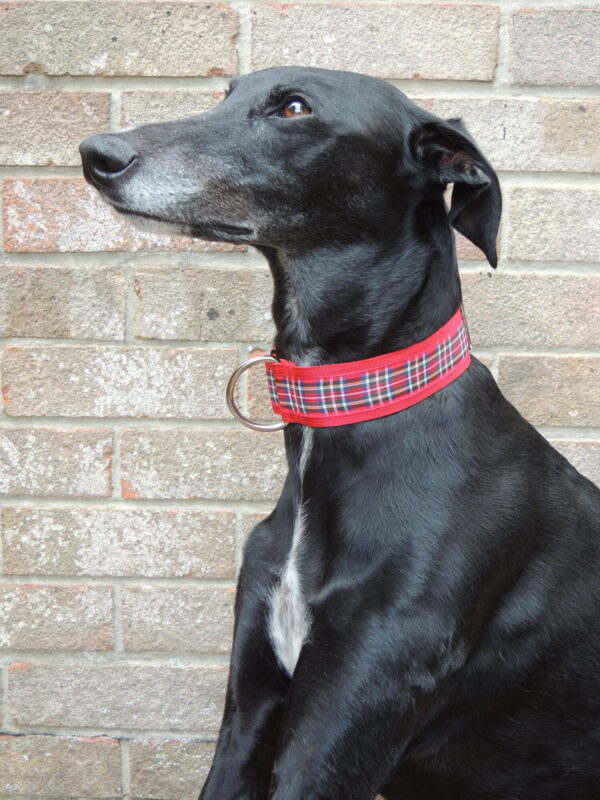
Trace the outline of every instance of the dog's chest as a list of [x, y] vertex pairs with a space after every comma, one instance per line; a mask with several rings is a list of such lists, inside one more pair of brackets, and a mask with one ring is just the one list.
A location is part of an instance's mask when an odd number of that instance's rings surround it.
[[[300, 567], [305, 527], [305, 511], [302, 495], [296, 513], [291, 547], [278, 582], [272, 592], [270, 600], [269, 634], [275, 654], [282, 668], [291, 676], [295, 669], [301, 649], [310, 629], [310, 613], [303, 594]], [[301, 483], [312, 446], [313, 432], [311, 428], [304, 428], [300, 455], [299, 470]]]

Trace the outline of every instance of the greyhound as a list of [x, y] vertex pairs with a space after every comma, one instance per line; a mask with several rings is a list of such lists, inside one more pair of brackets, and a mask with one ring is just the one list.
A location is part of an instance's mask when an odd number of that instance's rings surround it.
[[[600, 780], [600, 491], [569, 464], [504, 398], [486, 367], [462, 354], [464, 367], [444, 386], [406, 407], [386, 406], [381, 416], [321, 423], [295, 416], [284, 432], [289, 473], [274, 511], [248, 536], [238, 585], [234, 639], [224, 715], [213, 764], [199, 798], [208, 800], [371, 800], [378, 794], [389, 800], [599, 800]], [[175, 232], [211, 240], [252, 245], [267, 258], [274, 280], [273, 316], [276, 328], [272, 369], [327, 370], [407, 352], [432, 338], [460, 312], [461, 296], [452, 226], [478, 246], [494, 268], [502, 194], [494, 171], [459, 119], [439, 119], [384, 82], [362, 74], [281, 66], [234, 79], [222, 104], [200, 116], [90, 137], [81, 144], [84, 174], [106, 201], [132, 221], [157, 223]], [[449, 209], [443, 197], [447, 184], [454, 184]]]

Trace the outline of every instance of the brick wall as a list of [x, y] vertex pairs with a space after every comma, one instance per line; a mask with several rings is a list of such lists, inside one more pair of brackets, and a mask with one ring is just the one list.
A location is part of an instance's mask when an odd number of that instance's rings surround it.
[[[388, 79], [441, 115], [462, 115], [499, 172], [505, 197], [498, 272], [493, 274], [473, 248], [460, 243], [466, 309], [477, 353], [489, 364], [508, 397], [589, 476], [600, 482], [600, 193], [599, 10], [591, 0], [571, 9], [565, 0], [491, 3], [368, 2], [272, 4], [260, 2], [54, 2], [0, 2], [0, 176], [2, 187], [0, 310], [2, 408], [0, 415], [1, 570], [0, 639], [0, 798], [194, 798], [208, 766], [221, 711], [232, 625], [232, 598], [243, 537], [276, 498], [284, 470], [280, 437], [241, 430], [228, 416], [223, 399], [226, 380], [237, 361], [270, 341], [270, 276], [258, 255], [233, 248], [143, 234], [115, 220], [81, 178], [76, 144], [89, 133], [206, 110], [221, 97], [228, 75], [272, 64], [293, 63], [362, 70]], [[244, 383], [241, 402], [257, 412], [265, 406], [262, 382], [252, 377], [250, 401]]]

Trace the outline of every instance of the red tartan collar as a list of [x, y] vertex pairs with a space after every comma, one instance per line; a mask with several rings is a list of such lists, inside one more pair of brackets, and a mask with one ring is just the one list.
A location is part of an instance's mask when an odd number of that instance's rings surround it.
[[284, 359], [266, 363], [267, 378], [273, 410], [287, 422], [295, 422], [314, 427], [338, 426], [385, 416], [397, 412], [417, 403], [448, 385], [467, 369], [470, 363], [470, 343], [467, 326], [460, 308], [448, 322], [428, 338], [410, 347], [377, 357], [357, 361], [311, 367], [300, 366]]

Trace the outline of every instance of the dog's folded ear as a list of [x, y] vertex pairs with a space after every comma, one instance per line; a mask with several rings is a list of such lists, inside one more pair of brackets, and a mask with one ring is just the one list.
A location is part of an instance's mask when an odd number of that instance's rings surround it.
[[434, 180], [444, 186], [449, 183], [454, 183], [448, 219], [457, 230], [482, 250], [493, 267], [497, 267], [496, 240], [502, 207], [501, 194], [497, 175], [471, 138], [459, 119], [440, 120], [423, 123], [413, 133], [411, 140], [411, 150], [414, 158], [426, 168]]

